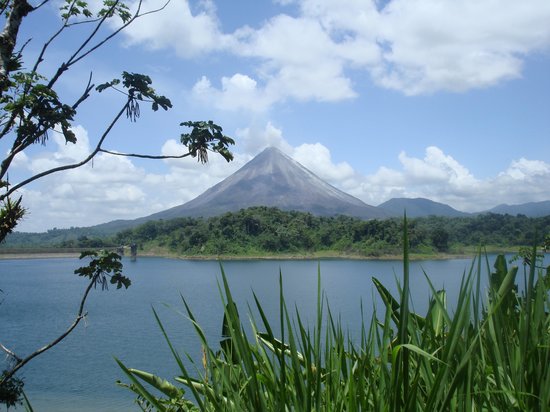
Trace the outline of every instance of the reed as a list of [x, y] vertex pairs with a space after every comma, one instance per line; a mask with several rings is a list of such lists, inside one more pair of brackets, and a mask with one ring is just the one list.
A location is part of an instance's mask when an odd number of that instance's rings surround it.
[[[397, 299], [376, 279], [372, 280], [385, 305], [379, 310], [375, 309], [371, 318], [363, 322], [359, 341], [355, 343], [334, 317], [318, 280], [316, 320], [312, 328], [307, 327], [298, 312], [289, 310], [285, 302], [282, 281], [280, 285], [278, 329], [281, 335], [276, 337], [259, 300], [254, 296], [258, 319], [250, 316], [251, 334], [245, 331], [222, 267], [220, 291], [225, 308], [221, 342], [214, 345], [209, 341], [183, 298], [185, 310], [202, 344], [204, 355], [199, 363], [176, 350], [158, 315], [153, 313], [182, 373], [171, 382], [146, 372], [129, 368], [117, 360], [130, 382], [124, 385], [136, 393], [136, 400], [143, 410], [174, 411], [470, 411], [550, 411], [550, 333], [549, 302], [550, 268], [542, 268], [534, 258], [524, 264], [523, 290], [518, 292], [518, 266], [509, 267], [503, 256], [498, 256], [491, 272], [489, 262], [481, 253], [464, 275], [454, 311], [449, 310], [445, 291], [435, 290], [425, 274], [432, 291], [428, 311], [423, 315], [411, 312], [408, 272], [408, 246], [405, 219], [403, 266], [403, 275]], [[490, 276], [488, 290], [482, 290], [480, 279], [485, 265]], [[530, 255], [536, 258], [536, 248]]]

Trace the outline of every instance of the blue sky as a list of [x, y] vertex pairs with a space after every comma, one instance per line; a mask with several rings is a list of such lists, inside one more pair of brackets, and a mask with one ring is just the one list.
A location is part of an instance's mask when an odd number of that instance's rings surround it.
[[[111, 42], [68, 72], [57, 90], [69, 102], [83, 89], [91, 71], [96, 85], [120, 75], [123, 70], [151, 75], [158, 92], [170, 98], [175, 107], [167, 113], [152, 113], [142, 106], [142, 117], [134, 124], [125, 119], [117, 124], [105, 146], [110, 149], [153, 154], [175, 154], [182, 151], [177, 142], [181, 121], [212, 119], [236, 140], [235, 161], [229, 164], [213, 155], [208, 166], [192, 160], [146, 161], [99, 155], [91, 166], [46, 178], [21, 190], [29, 215], [17, 229], [31, 231], [95, 224], [121, 218], [136, 218], [187, 202], [232, 173], [267, 146], [277, 146], [326, 181], [374, 206], [394, 197], [427, 197], [465, 211], [482, 211], [502, 203], [516, 204], [550, 199], [550, 2], [546, 0], [388, 0], [289, 0], [197, 1], [172, 0], [164, 10], [141, 18]], [[74, 129], [80, 139], [76, 145], [66, 145], [53, 134], [47, 146], [37, 146], [19, 158], [10, 172], [12, 182], [49, 167], [81, 159], [90, 151], [123, 100], [114, 92], [91, 96], [78, 114]], [[26, 48], [28, 63], [57, 26], [59, 17], [54, 3], [50, 3], [25, 22], [20, 39], [33, 38]], [[48, 76], [85, 33], [86, 28], [79, 28], [53, 43], [40, 70]], [[146, 0], [142, 8], [150, 11], [163, 3], [156, 0]], [[8, 151], [5, 141], [0, 150]]]

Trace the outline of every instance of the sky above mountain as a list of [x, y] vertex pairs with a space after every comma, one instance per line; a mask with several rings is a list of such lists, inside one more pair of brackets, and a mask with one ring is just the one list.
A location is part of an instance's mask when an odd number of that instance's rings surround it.
[[[546, 0], [282, 0], [194, 1], [172, 0], [162, 11], [144, 16], [104, 47], [67, 73], [58, 91], [69, 99], [83, 90], [92, 71], [95, 84], [111, 80], [124, 70], [151, 75], [156, 90], [170, 98], [175, 107], [167, 113], [152, 113], [144, 106], [136, 123], [123, 119], [112, 131], [105, 146], [116, 151], [155, 154], [182, 154], [178, 141], [183, 120], [214, 120], [236, 141], [234, 162], [228, 163], [212, 154], [209, 165], [200, 165], [194, 159], [155, 161], [137, 160], [100, 154], [91, 165], [43, 179], [21, 191], [29, 213], [17, 230], [32, 231], [96, 224], [120, 218], [129, 219], [143, 216], [187, 202], [237, 170], [267, 146], [275, 146], [336, 187], [374, 206], [394, 197], [425, 197], [467, 212], [485, 210], [502, 203], [516, 204], [550, 199], [550, 2]], [[9, 174], [13, 182], [47, 168], [85, 158], [124, 101], [121, 96], [109, 92], [90, 98], [74, 121], [79, 143], [67, 145], [54, 133], [46, 146], [37, 145], [26, 154], [18, 157]], [[32, 39], [25, 47], [29, 62], [60, 23], [56, 3], [47, 3], [40, 12], [25, 21], [20, 37]], [[79, 27], [74, 34], [57, 39], [49, 49], [42, 71], [47, 75], [57, 67], [53, 64], [67, 57], [86, 27]], [[141, 9], [152, 10], [162, 6], [163, 1], [145, 0]], [[0, 147], [5, 153], [9, 147], [3, 142]]]

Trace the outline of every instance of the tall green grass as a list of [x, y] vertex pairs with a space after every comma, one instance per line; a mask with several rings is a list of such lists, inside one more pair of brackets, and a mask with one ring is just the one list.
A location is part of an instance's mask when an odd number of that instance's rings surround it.
[[[524, 268], [523, 291], [518, 293], [518, 267], [509, 268], [503, 255], [498, 257], [491, 273], [490, 262], [480, 254], [463, 277], [457, 301], [452, 311], [448, 309], [446, 293], [435, 289], [426, 276], [432, 295], [427, 313], [417, 314], [410, 311], [407, 234], [404, 230], [403, 276], [396, 299], [376, 278], [374, 284], [384, 303], [381, 310], [375, 309], [371, 319], [365, 320], [358, 340], [352, 340], [332, 313], [318, 281], [316, 319], [313, 328], [308, 328], [298, 312], [290, 311], [285, 302], [282, 281], [280, 286], [278, 329], [281, 335], [276, 337], [259, 300], [254, 296], [259, 319], [250, 318], [252, 335], [245, 331], [222, 267], [221, 272], [221, 294], [225, 308], [221, 343], [210, 343], [184, 299], [183, 305], [202, 344], [204, 355], [200, 363], [176, 350], [156, 311], [154, 315], [182, 374], [169, 381], [143, 371], [129, 368], [117, 360], [129, 379], [129, 384], [122, 384], [136, 393], [136, 401], [143, 410], [174, 411], [469, 411], [550, 411], [550, 347], [549, 288], [550, 268], [539, 268], [533, 258]], [[488, 290], [482, 290], [480, 278], [485, 269], [490, 275]]]

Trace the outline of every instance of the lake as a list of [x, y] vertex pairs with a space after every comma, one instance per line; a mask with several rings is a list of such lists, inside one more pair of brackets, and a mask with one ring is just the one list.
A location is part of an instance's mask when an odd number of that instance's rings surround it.
[[[139, 257], [135, 262], [123, 258], [125, 273], [132, 278], [132, 286], [127, 290], [91, 291], [87, 306], [88, 315], [72, 334], [56, 347], [32, 361], [22, 369], [26, 392], [36, 411], [136, 411], [133, 394], [115, 384], [118, 379], [127, 381], [113, 359], [120, 358], [127, 366], [150, 371], [169, 379], [179, 373], [152, 314], [152, 306], [156, 309], [180, 352], [186, 351], [193, 357], [200, 356], [200, 346], [190, 323], [180, 312], [184, 311], [181, 298], [185, 298], [212, 344], [216, 345], [220, 338], [223, 311], [218, 284], [221, 280], [220, 262]], [[288, 308], [297, 307], [304, 318], [313, 324], [316, 303], [317, 275], [320, 266], [321, 281], [333, 314], [341, 316], [343, 326], [358, 335], [361, 325], [361, 301], [365, 312], [365, 319], [369, 319], [373, 304], [383, 310], [371, 280], [374, 275], [393, 293], [397, 294], [396, 278], [402, 278], [402, 263], [398, 261], [324, 260], [254, 260], [222, 262], [243, 322], [247, 322], [247, 303], [253, 305], [252, 290], [257, 294], [272, 323], [277, 324], [279, 288], [279, 273], [282, 274], [284, 292]], [[87, 282], [72, 273], [82, 263], [77, 259], [30, 259], [26, 260], [0, 260], [0, 321], [0, 341], [20, 355], [25, 355], [52, 340], [71, 324]], [[436, 288], [446, 288], [450, 303], [454, 302], [463, 273], [468, 272], [472, 263], [471, 259], [448, 260], [411, 262], [411, 291], [413, 298], [413, 310], [422, 313], [428, 308], [429, 288], [423, 272], [427, 273]]]

